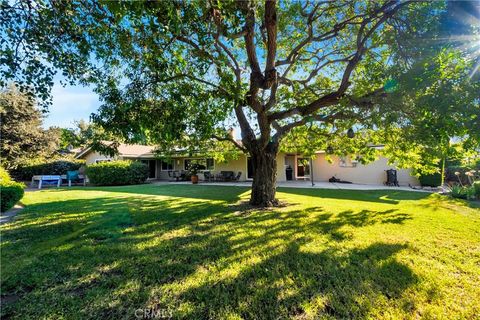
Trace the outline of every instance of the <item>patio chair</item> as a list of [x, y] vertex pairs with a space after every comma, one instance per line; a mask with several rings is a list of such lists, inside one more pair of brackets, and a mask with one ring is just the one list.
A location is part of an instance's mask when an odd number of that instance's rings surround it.
[[390, 170], [386, 170], [387, 180], [387, 181], [383, 183], [388, 186], [395, 186], [399, 187], [399, 185], [397, 177], [397, 170], [393, 169], [388, 169]]
[[234, 178], [234, 172], [232, 171], [222, 171], [220, 172], [222, 181], [232, 181]]
[[170, 182], [175, 181], [175, 174], [174, 174], [175, 172], [170, 170], [169, 172], [168, 170], [168, 177]]
[[173, 171], [172, 173], [174, 178], [176, 179], [174, 180], [178, 182], [179, 180], [180, 182], [181, 176], [181, 172], [177, 171]]
[[243, 173], [239, 171], [236, 176], [235, 175], [234, 181], [239, 181], [240, 178], [242, 174]]
[[204, 173], [203, 171], [204, 177], [204, 181], [209, 182], [213, 182], [214, 180], [214, 175], [209, 171], [205, 171]]

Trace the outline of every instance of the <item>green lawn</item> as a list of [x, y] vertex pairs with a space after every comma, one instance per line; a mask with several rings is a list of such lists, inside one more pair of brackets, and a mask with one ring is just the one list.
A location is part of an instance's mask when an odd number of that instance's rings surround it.
[[347, 318], [396, 319], [401, 318], [472, 319], [480, 315], [480, 210], [435, 195], [395, 191], [347, 191], [337, 190], [279, 189], [278, 197], [290, 205], [275, 210], [245, 211], [240, 201], [248, 198], [248, 188], [181, 185], [143, 185], [127, 187], [55, 189], [26, 193], [23, 201], [27, 206], [15, 222], [2, 226], [1, 267], [2, 317], [68, 319], [135, 318], [136, 309], [155, 310], [177, 318], [200, 319], [274, 319]]

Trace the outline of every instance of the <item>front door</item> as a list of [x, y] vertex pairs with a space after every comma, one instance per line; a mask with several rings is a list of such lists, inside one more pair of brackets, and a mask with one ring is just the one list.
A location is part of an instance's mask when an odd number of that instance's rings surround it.
[[297, 178], [302, 179], [306, 179], [310, 177], [310, 163], [308, 158], [298, 158], [297, 161]]
[[148, 178], [152, 179], [156, 178], [156, 160], [142, 160], [142, 162], [148, 166], [149, 172]]
[[253, 179], [253, 173], [254, 169], [253, 168], [253, 164], [251, 158], [252, 157], [247, 157], [247, 179]]

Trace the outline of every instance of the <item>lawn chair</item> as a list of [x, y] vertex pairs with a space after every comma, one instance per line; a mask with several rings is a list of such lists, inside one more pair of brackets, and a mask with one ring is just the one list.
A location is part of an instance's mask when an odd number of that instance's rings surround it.
[[387, 180], [384, 184], [388, 186], [395, 186], [399, 187], [399, 185], [397, 177], [397, 170], [393, 169], [388, 169], [390, 170], [386, 170]]
[[71, 187], [72, 182], [83, 182], [84, 187], [86, 184], [86, 180], [84, 175], [80, 175], [78, 170], [74, 170], [76, 171], [67, 171], [66, 179], [68, 182], [68, 186]]
[[60, 187], [61, 181], [62, 179], [60, 175], [42, 175], [40, 178], [39, 182], [38, 189], [41, 189], [43, 185], [55, 185], [58, 187]]

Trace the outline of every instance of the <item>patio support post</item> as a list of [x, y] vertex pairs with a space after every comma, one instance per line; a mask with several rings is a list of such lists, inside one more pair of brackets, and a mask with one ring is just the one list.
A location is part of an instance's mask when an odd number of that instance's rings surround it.
[[294, 179], [292, 180], [296, 181], [298, 176], [298, 157], [296, 153], [295, 152], [294, 159]]
[[310, 177], [312, 188], [315, 185], [314, 182], [313, 164], [313, 159], [314, 158], [310, 157]]

